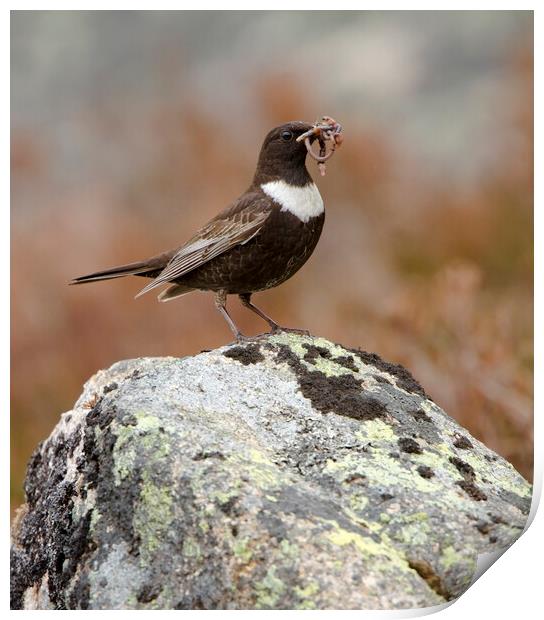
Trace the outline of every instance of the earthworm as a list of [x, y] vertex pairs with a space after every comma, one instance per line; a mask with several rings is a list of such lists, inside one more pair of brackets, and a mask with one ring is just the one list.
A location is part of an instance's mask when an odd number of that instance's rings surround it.
[[[323, 116], [321, 122], [316, 122], [312, 128], [297, 138], [298, 143], [303, 140], [310, 156], [318, 162], [318, 167], [322, 176], [325, 175], [326, 168], [325, 163], [333, 154], [337, 146], [341, 145], [343, 138], [341, 135], [342, 126], [329, 116]], [[312, 150], [310, 138], [315, 136], [320, 146], [319, 155]], [[326, 141], [331, 141], [331, 150], [327, 154], [326, 149]]]

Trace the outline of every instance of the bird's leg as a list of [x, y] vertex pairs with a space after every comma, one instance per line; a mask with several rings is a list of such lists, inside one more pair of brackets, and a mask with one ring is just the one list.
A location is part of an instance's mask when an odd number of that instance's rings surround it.
[[228, 313], [226, 307], [226, 303], [227, 295], [224, 290], [216, 293], [215, 298], [215, 303], [216, 307], [222, 315], [228, 324], [232, 332], [234, 333], [236, 340], [241, 341], [247, 339], [240, 331]]
[[246, 293], [244, 294], [239, 294], [239, 297], [243, 305], [255, 313], [259, 316], [269, 324], [271, 328], [271, 333], [286, 332], [300, 333], [306, 335], [311, 335], [307, 330], [296, 329], [292, 328], [286, 328], [281, 326], [274, 321], [261, 310], [254, 305], [251, 301], [251, 293]]
[[245, 293], [243, 294], [239, 294], [239, 297], [243, 305], [255, 313], [269, 324], [272, 332], [276, 332], [281, 330], [282, 328], [262, 311], [253, 304], [251, 302], [251, 293]]

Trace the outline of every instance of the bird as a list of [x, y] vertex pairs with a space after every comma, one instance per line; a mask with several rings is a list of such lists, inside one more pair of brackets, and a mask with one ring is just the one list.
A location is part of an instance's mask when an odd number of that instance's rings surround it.
[[[321, 174], [325, 171], [325, 162], [342, 142], [341, 125], [328, 116], [318, 122], [290, 121], [270, 130], [262, 143], [253, 179], [248, 189], [180, 246], [147, 259], [76, 277], [69, 284], [73, 285], [118, 278], [133, 275], [152, 279], [135, 297], [137, 298], [162, 285], [168, 285], [158, 296], [159, 301], [167, 302], [196, 290], [211, 291], [215, 294], [215, 305], [228, 324], [237, 341], [247, 340], [235, 323], [227, 310], [227, 295], [237, 295], [243, 305], [267, 322], [272, 334], [284, 331], [307, 332], [281, 326], [251, 302], [252, 294], [280, 285], [294, 275], [306, 262], [316, 247], [325, 222], [325, 210], [321, 195], [306, 166], [307, 154], [318, 161]], [[320, 146], [319, 155], [311, 147], [316, 140]], [[326, 143], [330, 143], [331, 149], [326, 153]]]

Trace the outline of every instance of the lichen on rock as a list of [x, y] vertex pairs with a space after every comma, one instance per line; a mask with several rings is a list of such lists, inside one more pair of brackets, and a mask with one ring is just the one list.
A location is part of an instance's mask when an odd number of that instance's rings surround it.
[[472, 581], [478, 554], [507, 548], [522, 532], [530, 509], [531, 487], [508, 462], [489, 450], [443, 412], [404, 368], [381, 360], [378, 356], [308, 336], [279, 334], [185, 358], [146, 358], [120, 362], [90, 378], [73, 410], [65, 414], [49, 438], [38, 447], [29, 465], [25, 488], [27, 501], [13, 526], [12, 565], [12, 608], [67, 609], [398, 609], [436, 606], [460, 595]]

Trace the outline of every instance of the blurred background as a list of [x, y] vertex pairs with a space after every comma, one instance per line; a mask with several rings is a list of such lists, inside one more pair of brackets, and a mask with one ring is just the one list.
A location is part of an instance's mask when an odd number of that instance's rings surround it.
[[[328, 113], [344, 124], [345, 142], [318, 183], [328, 209], [324, 233], [312, 258], [298, 274], [281, 287], [256, 295], [255, 302], [282, 324], [307, 328], [316, 334], [406, 365], [439, 405], [485, 443], [511, 461], [526, 478], [532, 477], [532, 343], [533, 25], [531, 12], [29, 12], [11, 12], [12, 380], [12, 507], [23, 501], [22, 483], [28, 458], [78, 396], [83, 382], [94, 372], [124, 358], [191, 354], [232, 341], [230, 330], [214, 308], [210, 294], [196, 293], [169, 304], [157, 304], [154, 294], [132, 300], [144, 282], [138, 278], [68, 288], [71, 277], [149, 256], [180, 244], [249, 185], [261, 141], [269, 128], [295, 118], [310, 121]], [[243, 332], [260, 333], [267, 326], [232, 299], [229, 306]], [[318, 179], [316, 165], [309, 162], [310, 173]]]

